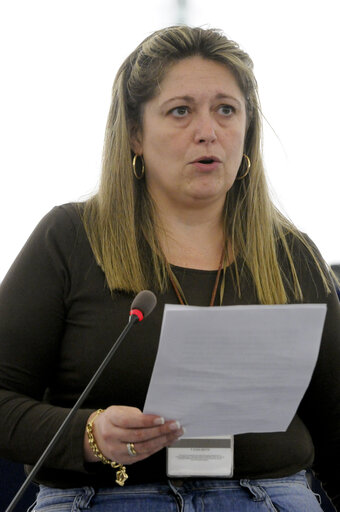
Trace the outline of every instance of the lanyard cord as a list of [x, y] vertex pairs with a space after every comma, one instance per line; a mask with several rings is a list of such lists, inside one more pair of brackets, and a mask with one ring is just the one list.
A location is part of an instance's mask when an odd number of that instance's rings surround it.
[[[169, 277], [172, 285], [176, 294], [181, 305], [188, 305], [187, 301], [178, 280], [170, 267], [169, 272]], [[212, 307], [214, 304], [221, 273], [223, 266], [223, 281], [225, 277], [225, 269], [223, 265], [225, 253], [225, 250], [223, 249], [218, 269], [216, 278], [211, 297], [209, 306]], [[220, 302], [222, 303], [223, 294], [224, 290], [224, 282], [223, 285], [223, 290], [222, 294], [220, 298]]]

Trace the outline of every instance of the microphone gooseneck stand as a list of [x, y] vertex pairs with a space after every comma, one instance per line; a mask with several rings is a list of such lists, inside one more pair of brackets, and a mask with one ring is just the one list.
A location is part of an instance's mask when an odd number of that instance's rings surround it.
[[31, 482], [52, 450], [67, 426], [90, 392], [100, 376], [110, 361], [112, 357], [131, 328], [138, 322], [143, 320], [154, 308], [156, 304], [156, 298], [154, 294], [148, 290], [144, 290], [136, 296], [131, 306], [129, 321], [97, 370], [82, 393], [73, 407], [70, 411], [52, 439], [31, 471], [7, 508], [5, 512], [12, 512], [15, 506], [21, 498], [28, 486]]

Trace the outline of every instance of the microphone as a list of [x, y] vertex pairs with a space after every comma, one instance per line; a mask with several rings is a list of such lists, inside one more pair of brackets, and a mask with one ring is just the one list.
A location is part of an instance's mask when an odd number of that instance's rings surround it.
[[[155, 306], [157, 302], [156, 295], [155, 297], [154, 293], [148, 290], [145, 290], [138, 293], [138, 294], [133, 301], [131, 305], [130, 313], [130, 317], [129, 321], [141, 321], [145, 318], [151, 313]], [[137, 317], [137, 319], [133, 320], [134, 317]]]
[[141, 321], [149, 315], [156, 305], [157, 301], [156, 297], [152, 291], [145, 290], [138, 293], [131, 305], [129, 320], [127, 324], [114, 344], [93, 376], [73, 407], [70, 411], [54, 436], [33, 468], [7, 508], [5, 512], [11, 512], [20, 499], [50, 453], [61, 436], [67, 426], [88, 395], [110, 361], [112, 357], [129, 331], [136, 322]]

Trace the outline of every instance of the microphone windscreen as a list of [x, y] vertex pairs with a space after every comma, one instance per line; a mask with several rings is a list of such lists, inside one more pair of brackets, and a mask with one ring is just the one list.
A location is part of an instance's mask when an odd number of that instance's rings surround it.
[[154, 293], [148, 290], [143, 290], [137, 294], [133, 301], [131, 305], [131, 310], [135, 309], [140, 310], [143, 314], [145, 319], [152, 311], [156, 305], [157, 301], [156, 297]]

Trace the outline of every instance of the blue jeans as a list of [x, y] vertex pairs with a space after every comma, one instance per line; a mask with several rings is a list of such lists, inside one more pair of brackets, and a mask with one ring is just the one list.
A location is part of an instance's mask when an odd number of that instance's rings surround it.
[[36, 505], [32, 508], [32, 512], [78, 512], [88, 510], [94, 512], [223, 512], [318, 512], [322, 510], [316, 497], [309, 488], [303, 471], [292, 476], [278, 479], [244, 480], [169, 480], [167, 484], [153, 484], [106, 488], [95, 490], [91, 487], [86, 487], [74, 489], [57, 489], [41, 486]]

